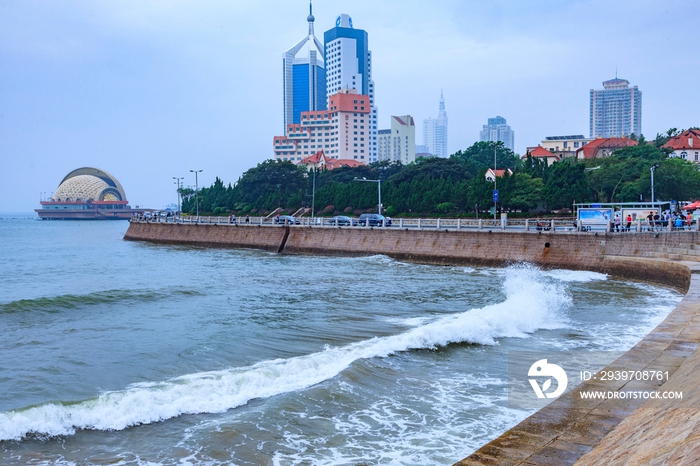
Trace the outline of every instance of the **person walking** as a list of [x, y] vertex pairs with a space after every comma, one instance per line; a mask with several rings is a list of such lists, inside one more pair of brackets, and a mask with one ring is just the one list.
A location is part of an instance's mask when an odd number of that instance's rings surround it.
[[614, 226], [613, 230], [617, 232], [621, 231], [620, 230], [621, 224], [621, 214], [620, 212], [619, 216], [617, 212], [614, 217]]
[[631, 230], [632, 218], [631, 214], [628, 214], [626, 220], [626, 231], [628, 232]]

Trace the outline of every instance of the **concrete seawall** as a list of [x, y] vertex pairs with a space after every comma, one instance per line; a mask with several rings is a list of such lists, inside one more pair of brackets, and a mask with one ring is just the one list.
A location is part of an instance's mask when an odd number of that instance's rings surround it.
[[[686, 292], [684, 299], [658, 327], [609, 367], [628, 370], [650, 368], [668, 371], [671, 377], [664, 383], [650, 381], [634, 384], [635, 389], [673, 388], [684, 392], [683, 403], [672, 409], [628, 400], [602, 401], [586, 408], [573, 405], [574, 396], [585, 384], [559, 398], [457, 464], [462, 465], [491, 464], [609, 464], [691, 464], [700, 458], [700, 391], [696, 388], [700, 382], [700, 351], [696, 351], [700, 342], [700, 274], [700, 246], [700, 232], [619, 234], [564, 232], [535, 232], [412, 230], [389, 228], [278, 227], [238, 225], [145, 223], [132, 222], [125, 236], [127, 240], [233, 248], [245, 247], [292, 254], [357, 255], [385, 254], [396, 259], [425, 263], [452, 265], [464, 264], [497, 265], [524, 260], [544, 267], [594, 270], [617, 276], [663, 284]], [[618, 390], [632, 386], [621, 382]]]

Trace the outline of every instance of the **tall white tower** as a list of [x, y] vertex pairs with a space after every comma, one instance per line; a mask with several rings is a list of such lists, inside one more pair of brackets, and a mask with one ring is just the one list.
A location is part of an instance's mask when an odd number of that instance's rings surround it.
[[424, 120], [423, 125], [423, 144], [428, 147], [428, 152], [436, 156], [445, 158], [448, 157], [447, 142], [447, 129], [448, 121], [445, 106], [444, 97], [441, 90], [438, 116], [436, 119], [430, 118]]
[[351, 17], [346, 14], [342, 14], [337, 17], [335, 27], [324, 33], [324, 40], [326, 59], [326, 87], [328, 96], [334, 95], [344, 89], [355, 89], [360, 94], [369, 96], [371, 109], [368, 128], [358, 130], [359, 137], [365, 138], [368, 143], [368, 162], [377, 162], [377, 118], [378, 110], [375, 104], [375, 94], [374, 83], [372, 79], [372, 62], [371, 53], [368, 49], [368, 35], [366, 31], [354, 28]]

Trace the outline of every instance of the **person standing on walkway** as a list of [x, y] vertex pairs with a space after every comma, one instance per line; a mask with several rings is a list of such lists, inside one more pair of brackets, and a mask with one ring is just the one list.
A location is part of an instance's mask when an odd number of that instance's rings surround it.
[[620, 230], [621, 224], [621, 214], [620, 212], [619, 216], [617, 212], [614, 217], [614, 226], [613, 230], [617, 232], [621, 231]]
[[628, 231], [629, 232], [631, 230], [632, 218], [631, 214], [628, 214], [626, 218], [626, 231]]

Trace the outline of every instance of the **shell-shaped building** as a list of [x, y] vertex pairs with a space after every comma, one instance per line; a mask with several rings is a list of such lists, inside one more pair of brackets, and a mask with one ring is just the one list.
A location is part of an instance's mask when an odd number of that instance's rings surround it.
[[84, 167], [72, 171], [62, 179], [49, 201], [41, 201], [41, 208], [35, 210], [42, 219], [119, 219], [130, 218], [136, 211], [129, 206], [123, 187], [115, 177], [106, 171], [92, 167]]

